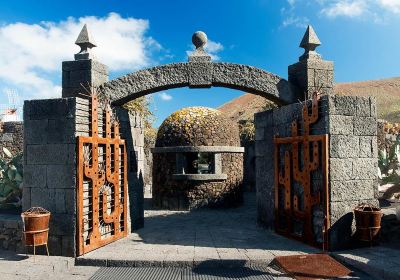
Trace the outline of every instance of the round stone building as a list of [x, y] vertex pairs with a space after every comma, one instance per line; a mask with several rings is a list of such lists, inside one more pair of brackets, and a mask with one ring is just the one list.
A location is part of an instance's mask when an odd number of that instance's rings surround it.
[[177, 111], [164, 120], [159, 129], [155, 146], [152, 150], [153, 154], [153, 203], [156, 208], [175, 210], [184, 210], [205, 207], [231, 207], [240, 204], [242, 200], [243, 158], [244, 148], [240, 147], [239, 133], [237, 124], [231, 121], [218, 110], [202, 107], [189, 107]]

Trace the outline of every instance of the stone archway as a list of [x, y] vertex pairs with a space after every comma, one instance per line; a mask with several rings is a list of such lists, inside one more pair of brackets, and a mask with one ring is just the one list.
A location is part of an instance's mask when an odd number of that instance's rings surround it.
[[[193, 88], [200, 88], [223, 87], [247, 92], [261, 96], [280, 105], [292, 104], [301, 99], [301, 91], [297, 86], [277, 75], [253, 66], [223, 62], [215, 62], [211, 61], [211, 56], [203, 49], [207, 41], [206, 35], [202, 32], [196, 32], [191, 39], [196, 48], [194, 52], [189, 56], [189, 61], [162, 65], [142, 70], [137, 71], [110, 81], [107, 81], [98, 86], [98, 92], [108, 98], [116, 108], [130, 101], [143, 96], [165, 90], [184, 87]], [[131, 219], [140, 221], [137, 226], [133, 226], [133, 228], [138, 228], [143, 226], [143, 205], [140, 201], [132, 204], [135, 209], [131, 211]], [[129, 197], [136, 197], [143, 196], [143, 190], [135, 189]], [[136, 139], [132, 139], [132, 143], [141, 142]], [[143, 147], [134, 147], [133, 150], [139, 149], [143, 149]]]
[[196, 88], [223, 87], [239, 90], [256, 94], [271, 100], [279, 104], [287, 104], [295, 102], [298, 98], [298, 92], [288, 81], [276, 75], [261, 69], [246, 65], [228, 63], [205, 61], [191, 61], [184, 63], [173, 63], [138, 71], [116, 79], [106, 83], [100, 86], [99, 90], [110, 98], [114, 105], [121, 105], [131, 100], [145, 95], [164, 90], [183, 87]]
[[276, 75], [261, 69], [251, 66], [231, 63], [217, 62], [211, 62], [211, 56], [203, 49], [207, 42], [207, 35], [200, 31], [193, 34], [192, 41], [196, 48], [194, 52], [189, 56], [189, 62], [167, 64], [135, 72], [105, 83], [100, 86], [99, 90], [108, 97], [115, 106], [121, 105], [131, 100], [145, 95], [164, 90], [183, 87], [197, 88], [224, 87], [248, 92], [262, 96], [281, 105], [293, 103], [299, 99], [299, 91], [286, 80]]

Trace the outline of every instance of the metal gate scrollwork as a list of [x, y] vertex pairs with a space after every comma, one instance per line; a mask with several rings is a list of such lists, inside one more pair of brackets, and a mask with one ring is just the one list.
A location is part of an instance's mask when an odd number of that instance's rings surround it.
[[127, 157], [126, 153], [125, 140], [121, 139], [119, 132], [119, 122], [114, 118], [109, 104], [104, 105], [104, 109], [99, 107], [100, 102], [97, 95], [93, 93], [90, 98], [89, 107], [90, 120], [89, 127], [89, 136], [78, 136], [77, 185], [77, 232], [78, 256], [114, 241], [127, 235]]
[[[318, 121], [318, 111], [319, 97], [314, 93], [311, 106], [311, 114], [306, 101], [302, 107], [302, 125], [299, 129], [297, 120], [294, 120], [291, 125], [291, 137], [282, 137], [274, 136], [275, 183], [275, 228], [278, 233], [298, 240], [314, 246], [321, 247], [326, 251], [328, 242], [329, 216], [328, 169], [328, 135], [310, 135], [310, 126]], [[299, 135], [299, 130], [302, 130], [302, 135]]]

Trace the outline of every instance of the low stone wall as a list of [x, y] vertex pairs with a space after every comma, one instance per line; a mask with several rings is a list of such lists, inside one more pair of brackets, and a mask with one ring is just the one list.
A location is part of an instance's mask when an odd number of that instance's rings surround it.
[[21, 122], [3, 122], [5, 123], [0, 123], [0, 153], [2, 153], [2, 151], [3, 147], [7, 148], [14, 155], [23, 151], [23, 123]]
[[22, 242], [22, 236], [23, 224], [20, 215], [6, 214], [0, 214], [0, 249], [9, 250], [19, 252], [23, 251], [24, 248]]

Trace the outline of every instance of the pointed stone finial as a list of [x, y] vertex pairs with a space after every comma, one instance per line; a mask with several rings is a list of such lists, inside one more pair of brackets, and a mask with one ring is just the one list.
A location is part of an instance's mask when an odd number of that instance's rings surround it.
[[211, 56], [204, 50], [204, 48], [207, 43], [208, 39], [206, 34], [202, 31], [196, 31], [192, 36], [192, 42], [196, 48], [193, 52], [189, 57], [189, 61], [192, 62], [209, 61], [211, 60]]
[[307, 29], [300, 44], [300, 47], [305, 49], [305, 51], [303, 55], [299, 58], [300, 62], [301, 60], [310, 59], [319, 59], [322, 57], [315, 50], [317, 47], [321, 45], [321, 43], [319, 39], [312, 26], [308, 25]]
[[79, 53], [75, 54], [75, 60], [91, 59], [94, 58], [93, 54], [91, 53], [91, 49], [96, 46], [96, 45], [92, 37], [88, 31], [87, 26], [85, 23], [76, 41], [75, 42], [76, 45], [80, 46], [81, 49]]

